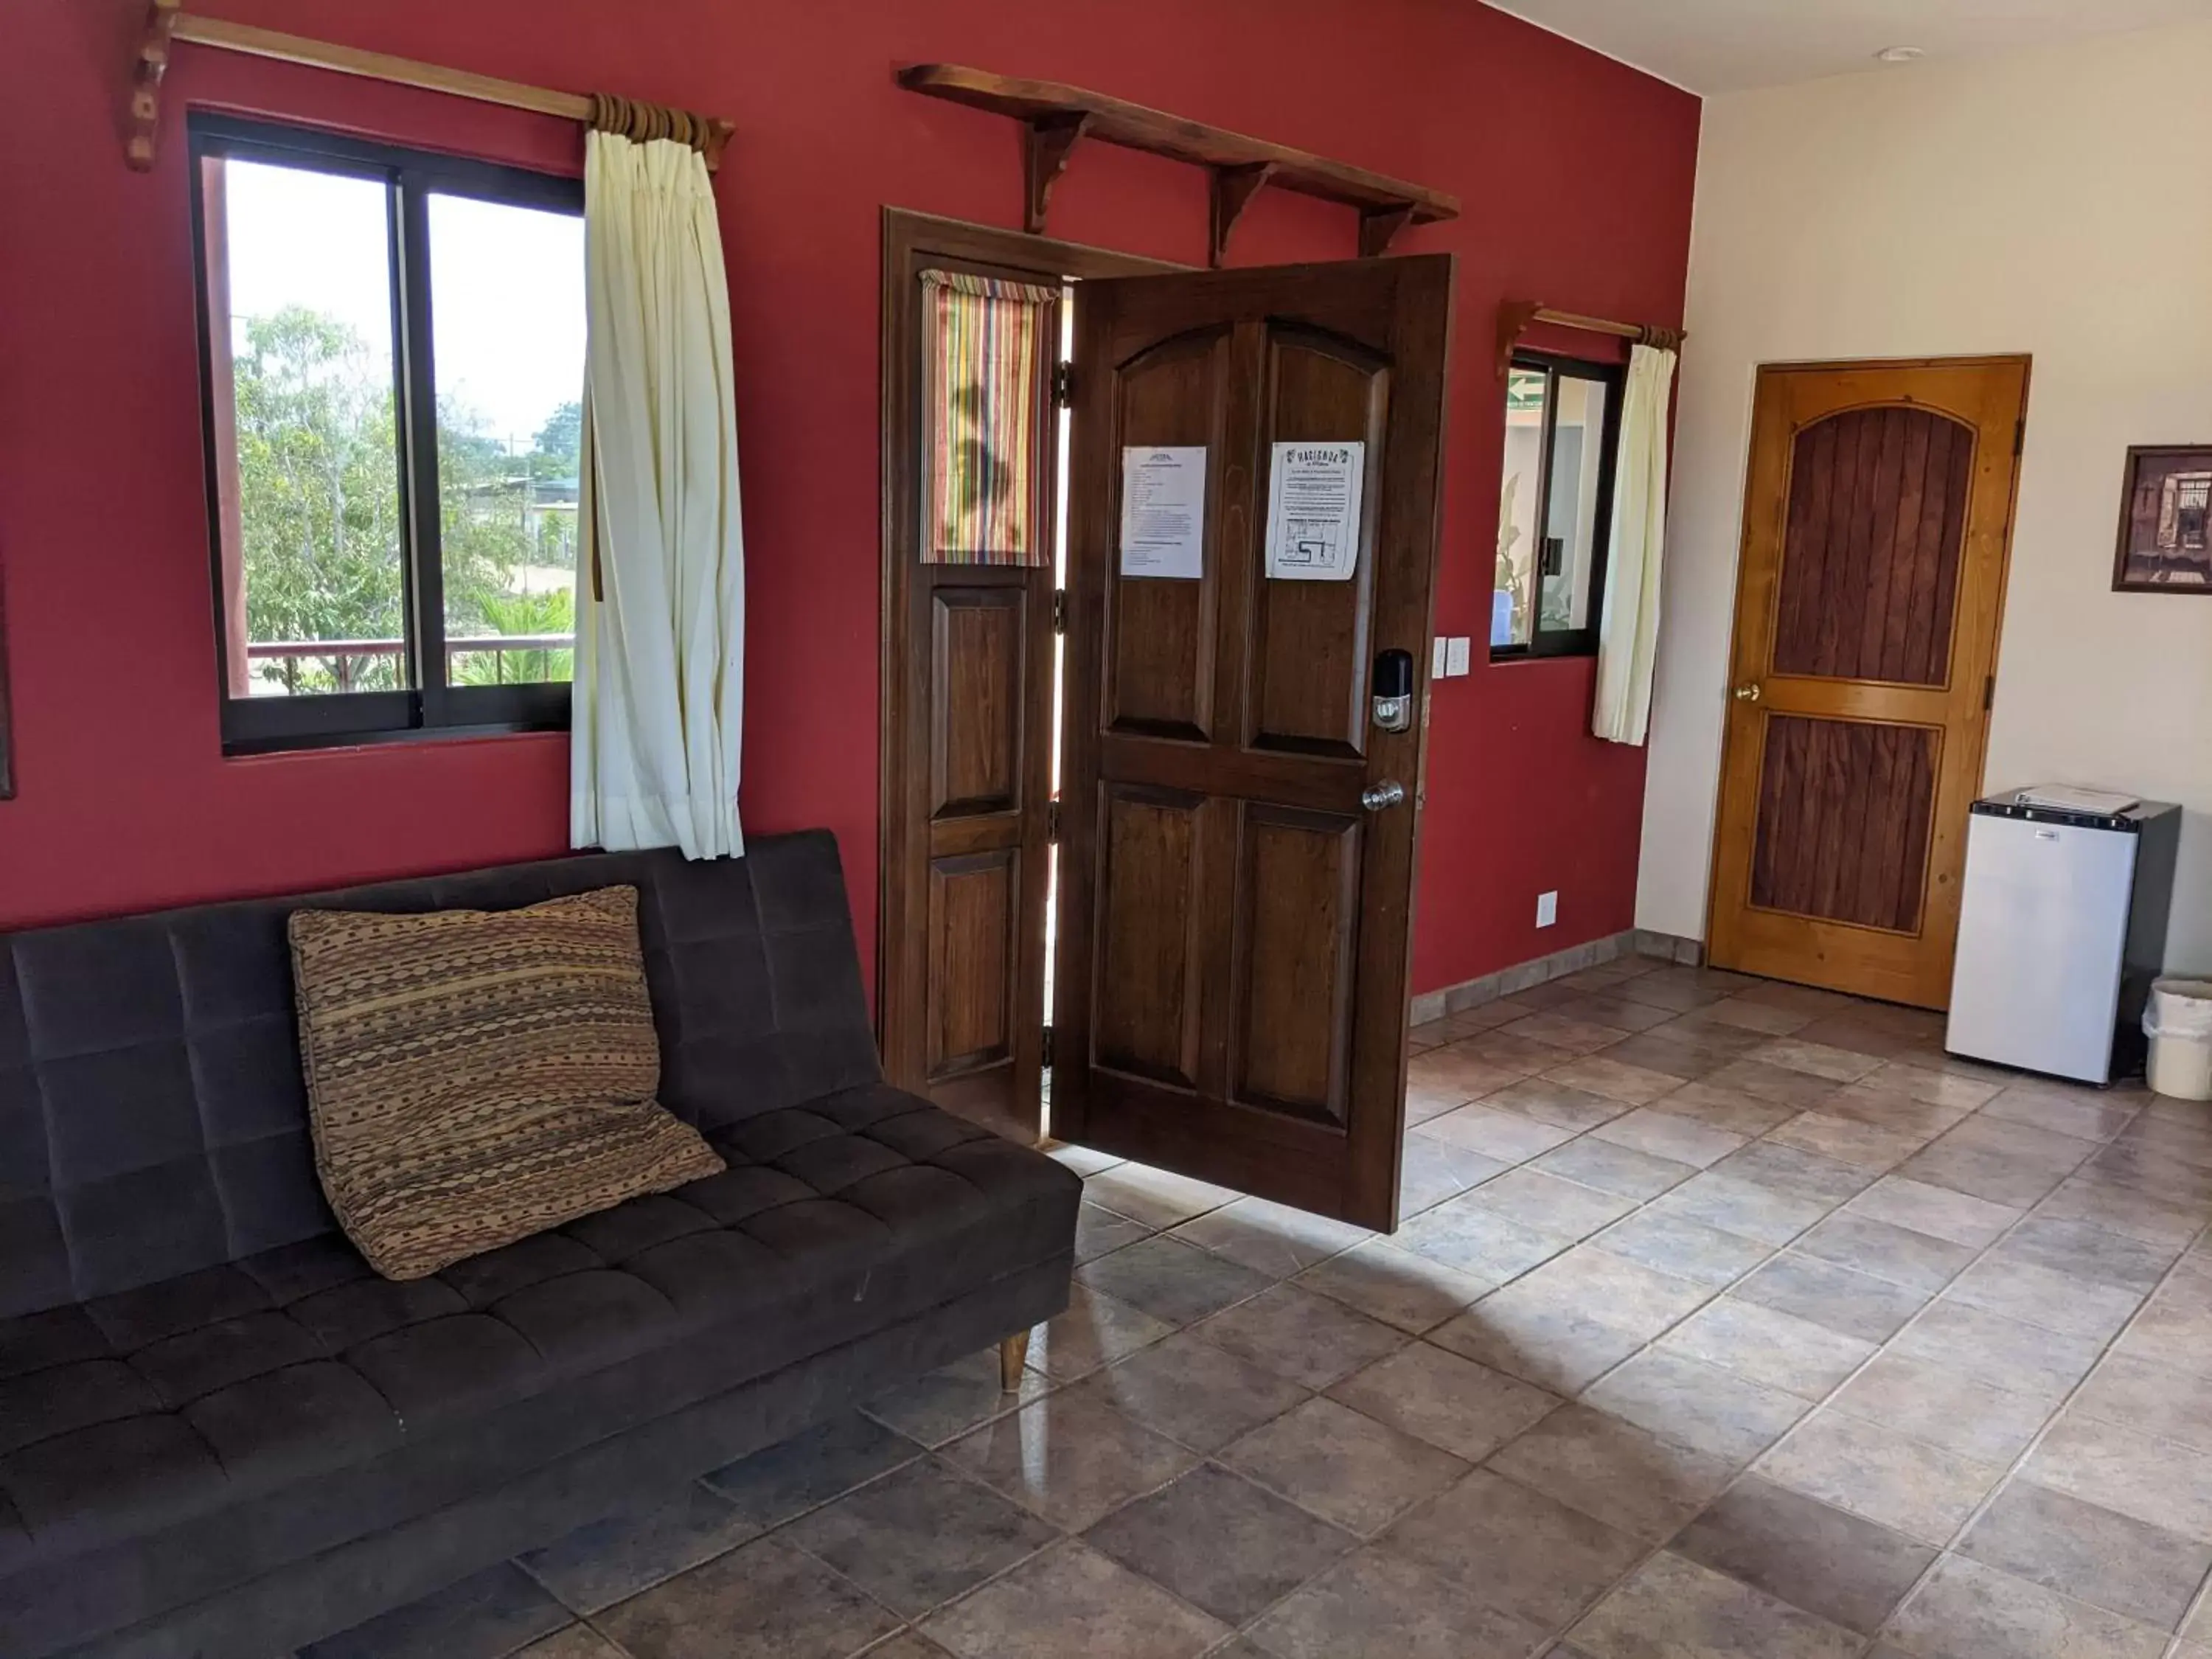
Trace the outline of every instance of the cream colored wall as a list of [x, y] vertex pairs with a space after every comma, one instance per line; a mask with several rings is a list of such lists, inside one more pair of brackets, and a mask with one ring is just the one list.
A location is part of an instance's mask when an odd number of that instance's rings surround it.
[[1715, 99], [1705, 106], [1656, 702], [1639, 883], [1638, 924], [1678, 935], [1704, 937], [1749, 419], [1755, 366], [1785, 360], [2031, 352], [2033, 380], [1986, 782], [1991, 789], [2052, 780], [2121, 788], [2188, 808], [2168, 963], [2212, 972], [2212, 598], [2124, 595], [2109, 592], [2125, 447], [2212, 438], [2212, 27], [2194, 23], [1956, 66], [1932, 64]]

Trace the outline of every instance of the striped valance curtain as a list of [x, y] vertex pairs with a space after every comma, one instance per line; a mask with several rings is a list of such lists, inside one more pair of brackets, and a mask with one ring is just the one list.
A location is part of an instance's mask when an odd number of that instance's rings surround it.
[[924, 563], [1043, 567], [1053, 557], [1048, 527], [1041, 522], [1039, 471], [1048, 386], [1042, 370], [1056, 340], [1059, 290], [952, 271], [922, 272], [927, 476], [921, 547]]

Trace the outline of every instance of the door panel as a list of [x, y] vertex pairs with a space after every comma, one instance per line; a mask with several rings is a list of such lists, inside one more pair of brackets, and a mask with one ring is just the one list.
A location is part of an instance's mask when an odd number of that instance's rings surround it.
[[989, 588], [942, 588], [932, 594], [931, 817], [937, 819], [1020, 810], [1024, 727], [1023, 692], [1027, 684], [1028, 596], [1024, 587], [1011, 586]]
[[1100, 1008], [1097, 1035], [1098, 1064], [1188, 1088], [1195, 1076], [1197, 968], [1194, 920], [1200, 913], [1201, 798], [1152, 790], [1109, 787], [1104, 791], [1099, 933], [1103, 977], [1124, 989]]
[[932, 1075], [950, 1075], [1003, 1062], [1011, 1056], [1016, 994], [1012, 978], [1018, 953], [1008, 948], [1021, 892], [1019, 852], [1011, 848], [935, 860], [930, 868], [928, 922], [932, 956], [927, 1017], [929, 1066]]
[[1234, 1100], [1241, 1104], [1342, 1126], [1346, 1117], [1348, 1006], [1352, 996], [1361, 820], [1254, 804], [1244, 808], [1237, 882], [1240, 908], [1235, 957], [1239, 965]]
[[[1451, 264], [1443, 258], [1090, 282], [1079, 292], [1071, 501], [1066, 795], [1072, 805], [1061, 858], [1054, 1096], [1054, 1134], [1374, 1227], [1395, 1224], [1404, 1079], [1407, 958], [1424, 724], [1396, 734], [1370, 730], [1369, 681], [1375, 652], [1398, 647], [1427, 667]], [[1280, 581], [1266, 576], [1264, 530], [1274, 442], [1354, 441], [1366, 445], [1358, 560], [1347, 582]], [[1121, 576], [1118, 553], [1123, 447], [1205, 442], [1209, 451], [1202, 580]], [[1402, 803], [1365, 811], [1362, 792], [1389, 779], [1402, 786]]]
[[[1117, 729], [1204, 741], [1212, 732], [1218, 585], [1211, 566], [1200, 580], [1156, 580], [1118, 585], [1114, 599], [1117, 611], [1111, 683], [1112, 725]], [[1205, 447], [1218, 456], [1226, 422], [1231, 337], [1226, 328], [1212, 328], [1169, 340], [1145, 352], [1117, 377], [1120, 427], [1130, 446]], [[1209, 471], [1206, 514], [1210, 524], [1221, 507], [1221, 480]]]
[[1759, 908], [1909, 933], [1918, 930], [1930, 835], [1935, 781], [1942, 738], [1941, 728], [1814, 720], [1790, 714], [1767, 718], [1751, 900]]
[[[1249, 745], [1355, 758], [1364, 755], [1367, 721], [1362, 707], [1375, 569], [1367, 562], [1349, 582], [1260, 581], [1256, 584]], [[1379, 454], [1389, 387], [1385, 360], [1347, 340], [1294, 325], [1270, 323], [1261, 458], [1270, 454], [1272, 443], [1357, 440]], [[1264, 516], [1265, 488], [1256, 496]]]
[[1756, 397], [1710, 937], [1716, 964], [1933, 1008], [1946, 1002], [1955, 943], [1966, 810], [1979, 787], [2028, 372], [2025, 358], [1763, 368]]
[[1774, 673], [1939, 686], [1945, 684], [1977, 434], [1970, 425], [1927, 409], [1883, 406], [1844, 411], [1815, 420], [1795, 436], [1790, 471], [1790, 514], [1782, 564], [1773, 655]]

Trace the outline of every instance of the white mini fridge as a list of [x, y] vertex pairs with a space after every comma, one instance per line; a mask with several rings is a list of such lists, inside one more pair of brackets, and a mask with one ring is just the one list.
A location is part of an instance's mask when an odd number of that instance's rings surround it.
[[2140, 1022], [2150, 985], [2162, 967], [2182, 814], [2174, 805], [2048, 786], [1978, 801], [1972, 808], [1946, 1048], [1954, 1054], [2096, 1085], [2106, 1084], [2141, 1071], [2145, 1043]]

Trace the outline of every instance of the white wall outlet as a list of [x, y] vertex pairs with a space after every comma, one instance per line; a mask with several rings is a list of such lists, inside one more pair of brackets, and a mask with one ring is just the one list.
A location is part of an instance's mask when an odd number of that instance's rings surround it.
[[1448, 659], [1449, 640], [1443, 636], [1435, 636], [1432, 640], [1431, 679], [1440, 679], [1449, 675]]
[[1555, 925], [1558, 920], [1559, 893], [1555, 890], [1540, 894], [1537, 900], [1536, 915], [1536, 926], [1540, 928]]
[[1450, 676], [1464, 676], [1469, 674], [1471, 661], [1471, 636], [1453, 636], [1448, 639], [1446, 673]]

